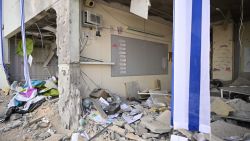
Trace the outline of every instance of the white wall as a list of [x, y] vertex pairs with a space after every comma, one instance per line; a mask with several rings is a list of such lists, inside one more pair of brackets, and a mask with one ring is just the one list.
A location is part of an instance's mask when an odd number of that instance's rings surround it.
[[230, 24], [226, 25], [223, 24], [219, 25], [214, 25], [213, 28], [213, 79], [219, 79], [224, 81], [228, 81], [232, 80], [233, 70], [233, 24]]
[[[167, 44], [169, 45], [169, 51], [171, 51], [172, 31], [172, 23], [161, 24], [150, 20], [145, 20], [145, 30], [157, 33], [164, 35], [164, 38], [144, 34], [127, 30], [127, 25], [135, 28], [144, 29], [144, 20], [130, 13], [125, 11], [112, 8], [102, 4], [98, 3], [94, 9], [88, 9], [102, 15], [104, 20], [104, 27], [101, 31], [101, 37], [95, 37], [95, 29], [91, 30], [87, 28], [83, 28], [82, 31], [83, 34], [88, 34], [89, 38], [86, 48], [82, 54], [86, 57], [93, 58], [107, 62], [111, 62], [111, 34], [118, 34], [117, 31], [113, 31], [109, 29], [111, 25], [114, 29], [121, 26], [124, 32], [119, 36], [124, 36], [129, 37], [157, 42]], [[138, 81], [140, 86], [142, 89], [154, 87], [154, 80], [157, 79], [161, 80], [162, 89], [170, 90], [171, 80], [171, 63], [168, 63], [168, 75], [152, 75], [140, 76], [118, 77], [111, 77], [111, 66], [105, 65], [81, 65], [81, 70], [85, 73], [102, 88], [107, 89], [113, 92], [125, 97], [125, 88], [124, 83], [130, 81]], [[95, 85], [90, 85], [90, 88], [93, 89]]]

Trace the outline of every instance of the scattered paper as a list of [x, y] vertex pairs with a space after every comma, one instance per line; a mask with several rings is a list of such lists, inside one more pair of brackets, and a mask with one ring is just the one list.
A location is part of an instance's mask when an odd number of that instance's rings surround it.
[[88, 115], [90, 119], [96, 122], [102, 124], [106, 124], [111, 122], [107, 120], [106, 120], [103, 118], [101, 116], [98, 112], [92, 112]]
[[143, 114], [141, 114], [143, 113], [139, 114], [135, 116], [131, 116], [124, 114], [122, 116], [125, 121], [129, 124], [130, 124], [140, 119], [141, 119], [141, 118]]
[[129, 115], [132, 116], [133, 116], [141, 112], [139, 109], [132, 109]]
[[81, 134], [77, 133], [73, 133], [71, 137], [71, 141], [78, 141], [79, 135]]
[[31, 67], [33, 60], [33, 59], [32, 55], [29, 55], [28, 58], [28, 63], [30, 64], [30, 68]]
[[113, 119], [118, 117], [120, 115], [117, 113], [113, 115], [109, 115], [108, 118], [109, 119]]
[[90, 138], [86, 131], [83, 131], [80, 135], [88, 140], [90, 139]]
[[120, 105], [120, 107], [123, 111], [128, 112], [132, 110], [132, 107], [128, 106], [128, 105], [124, 103]]
[[188, 141], [188, 139], [187, 138], [175, 135], [171, 135], [171, 141]]
[[130, 12], [135, 14], [145, 19], [148, 19], [148, 14], [149, 6], [151, 6], [150, 1], [148, 0], [131, 0], [130, 11]]
[[109, 106], [109, 104], [104, 98], [100, 97], [99, 101], [102, 106]]
[[34, 98], [35, 96], [36, 98], [37, 93], [37, 89], [33, 88], [29, 89], [24, 92], [17, 93], [15, 96], [15, 99], [19, 101], [24, 101], [25, 102], [29, 100]]
[[[27, 102], [24, 106], [25, 107], [21, 110], [27, 111], [31, 105], [31, 104], [36, 103], [39, 101], [43, 100], [44, 98], [45, 100], [45, 96], [38, 96], [28, 101]], [[46, 122], [47, 122], [47, 121], [43, 120]], [[48, 121], [48, 122], [49, 122], [50, 121]]]
[[58, 88], [56, 84], [55, 84], [53, 79], [51, 78], [47, 80], [46, 79], [45, 87], [51, 89], [53, 88], [56, 89]]

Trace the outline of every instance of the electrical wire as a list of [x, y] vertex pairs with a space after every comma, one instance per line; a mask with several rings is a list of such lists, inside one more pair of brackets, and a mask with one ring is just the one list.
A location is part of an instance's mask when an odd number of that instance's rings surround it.
[[80, 40], [81, 47], [80, 54], [84, 51], [85, 48], [86, 50], [87, 46], [86, 47], [89, 37], [88, 36], [84, 36], [86, 37], [86, 40], [84, 44], [83, 43], [81, 37]]
[[35, 25], [37, 26], [41, 39], [42, 47], [43, 49], [43, 36], [39, 27], [36, 22]]
[[240, 20], [239, 33], [238, 32], [239, 36], [239, 44], [242, 51], [242, 40], [243, 30], [242, 30], [244, 27], [243, 23], [244, 13], [244, 0], [241, 0], [241, 15]]
[[86, 80], [84, 78], [83, 74], [81, 72], [81, 77], [85, 84], [83, 85], [87, 85], [87, 89], [90, 91], [91, 91], [90, 87]]
[[[81, 70], [81, 74], [85, 75], [96, 87], [96, 88], [100, 88], [99, 84], [98, 86], [97, 83], [95, 83], [93, 79], [90, 78], [87, 74], [82, 71]], [[82, 75], [82, 77], [83, 77], [83, 76]], [[86, 82], [86, 81], [85, 80], [85, 82]]]

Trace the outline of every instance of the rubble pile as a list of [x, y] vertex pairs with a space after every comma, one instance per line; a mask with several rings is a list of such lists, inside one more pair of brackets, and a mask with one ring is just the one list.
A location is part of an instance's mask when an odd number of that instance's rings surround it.
[[[60, 127], [57, 104], [59, 94], [57, 86], [57, 77], [52, 77], [45, 80], [32, 80], [32, 88], [30, 88], [22, 82], [15, 81], [11, 84], [11, 88], [8, 95], [1, 94], [0, 113], [0, 122], [2, 122], [0, 125], [0, 140], [10, 141], [17, 140], [44, 140], [50, 137], [58, 136], [57, 133], [62, 131], [65, 132], [62, 127]], [[10, 136], [10, 134], [14, 134], [14, 136]]]
[[[166, 95], [148, 95], [146, 100], [131, 98], [127, 100], [108, 91], [103, 89], [96, 89], [86, 98], [82, 99], [82, 116], [79, 122], [79, 127], [73, 131], [67, 130], [62, 127], [60, 123], [60, 118], [58, 112], [58, 95], [48, 95], [46, 96], [39, 93], [50, 86], [44, 84], [38, 87], [38, 85], [34, 85], [38, 92], [32, 100], [40, 96], [44, 96], [46, 97], [41, 103], [37, 102], [32, 103], [30, 107], [33, 105], [38, 105], [31, 111], [29, 107], [27, 112], [19, 113], [20, 109], [23, 110], [29, 101], [25, 102], [13, 108], [9, 107], [6, 113], [1, 116], [3, 122], [0, 126], [0, 140], [11, 141], [17, 140], [30, 141], [114, 141], [127, 141], [131, 140], [140, 141], [170, 141], [171, 135], [176, 135], [188, 138], [189, 141], [249, 141], [250, 139], [249, 121], [250, 117], [250, 105], [248, 102], [241, 99], [225, 99], [217, 97], [211, 97], [211, 135], [179, 129], [180, 130], [173, 130], [170, 125], [171, 112], [170, 111], [170, 96]], [[0, 107], [2, 107], [4, 103], [9, 105], [13, 99], [21, 93], [19, 92], [15, 91], [8, 96], [10, 97], [8, 101], [0, 97]], [[20, 85], [16, 85], [16, 90], [24, 88]], [[10, 116], [6, 118], [8, 114]]]
[[64, 139], [64, 141], [70, 141], [71, 131], [67, 130], [62, 127], [60, 123], [60, 119], [57, 106], [58, 98], [54, 98], [56, 99], [48, 99], [39, 106], [38, 108], [31, 112], [22, 114], [16, 113], [11, 114], [9, 120], [4, 122], [0, 124], [0, 140], [7, 141], [40, 141], [44, 140], [51, 141], [59, 141], [60, 139]]
[[212, 130], [211, 130], [213, 135], [223, 140], [230, 141], [246, 141], [250, 140], [250, 135], [249, 137], [250, 132], [249, 127], [250, 129], [250, 103], [247, 102], [241, 99], [236, 99], [238, 98], [232, 99], [225, 99], [217, 97], [212, 97], [211, 100], [211, 126]]
[[9, 103], [8, 104], [8, 109], [4, 117], [1, 117], [0, 122], [3, 122], [9, 120], [9, 119], [13, 113], [25, 114], [33, 111], [49, 98], [58, 97], [59, 95], [58, 89], [57, 86], [57, 79], [56, 77], [52, 77], [47, 80], [43, 81], [44, 80], [32, 80], [31, 84], [32, 86], [31, 88], [21, 82], [19, 83], [16, 81], [13, 82], [11, 86], [10, 92], [9, 92], [11, 97], [12, 97]]
[[192, 141], [224, 141], [222, 140], [231, 141], [246, 141], [250, 139], [249, 137], [250, 129], [240, 126], [239, 118], [244, 119], [247, 124], [250, 123], [245, 119], [250, 118], [249, 113], [249, 103], [240, 99], [236, 99], [228, 100], [217, 97], [212, 97], [211, 100], [211, 129], [212, 133], [211, 135], [199, 133], [195, 133], [184, 130], [173, 130], [170, 125], [170, 121], [171, 113], [169, 108], [170, 100], [169, 96], [159, 96], [155, 95], [151, 96], [145, 101], [136, 100], [136, 99], [125, 100], [115, 95], [110, 95], [105, 90], [99, 89], [90, 94], [90, 98], [83, 99], [84, 114], [83, 118], [79, 122], [80, 127], [77, 132], [73, 133], [77, 136], [75, 141], [78, 139], [87, 140], [105, 140], [109, 141], [111, 140], [118, 141], [127, 140], [150, 141], [170, 140], [170, 135], [177, 135], [185, 137]]
[[150, 98], [146, 101], [133, 100], [127, 101], [116, 95], [109, 95], [109, 93], [104, 90], [99, 89], [94, 91], [90, 94], [90, 98], [83, 99], [84, 116], [79, 122], [79, 127], [78, 131], [75, 136], [81, 136], [78, 138], [82, 138], [86, 140], [115, 140], [119, 141], [126, 140], [136, 140], [140, 141], [151, 140], [164, 141], [168, 140], [171, 132], [170, 123], [170, 112], [167, 107], [169, 103], [166, 102], [164, 106], [162, 103], [162, 106], [154, 105], [152, 100]]

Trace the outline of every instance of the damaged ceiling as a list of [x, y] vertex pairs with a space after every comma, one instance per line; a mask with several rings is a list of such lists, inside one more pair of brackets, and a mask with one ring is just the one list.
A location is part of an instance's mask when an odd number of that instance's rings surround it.
[[[32, 24], [26, 24], [26, 34], [27, 38], [32, 38], [35, 43], [36, 46], [42, 46], [48, 44], [50, 44], [56, 40], [56, 26], [57, 28], [56, 19], [56, 14], [55, 10], [51, 9], [48, 10], [43, 12], [38, 15], [40, 16], [38, 16], [31, 20], [31, 21], [35, 21], [34, 23], [32, 22]], [[21, 33], [18, 33], [17, 35], [17, 39], [21, 39]]]
[[[211, 0], [211, 21], [213, 22], [226, 19], [232, 19], [236, 22], [238, 22], [240, 21], [241, 11], [241, 0]], [[149, 15], [154, 16], [158, 16], [164, 18], [165, 20], [172, 21], [173, 17], [173, 0], [151, 0], [151, 6], [149, 11]], [[243, 8], [244, 18], [246, 20], [250, 20], [250, 9], [250, 1], [248, 0], [243, 0], [244, 4]], [[116, 2], [120, 3], [129, 7], [130, 5], [131, 0], [103, 0], [109, 3]]]

